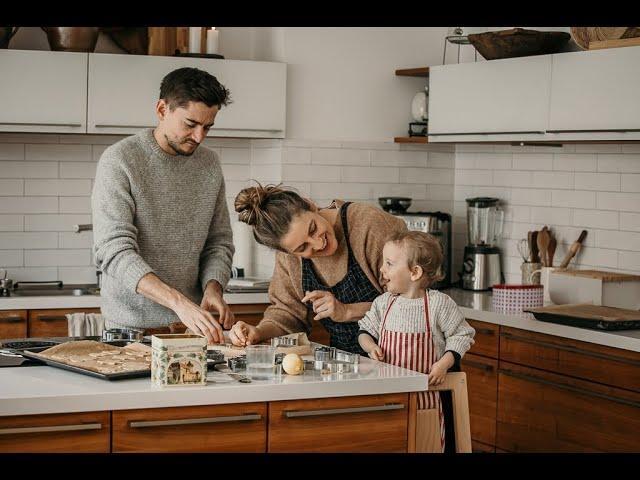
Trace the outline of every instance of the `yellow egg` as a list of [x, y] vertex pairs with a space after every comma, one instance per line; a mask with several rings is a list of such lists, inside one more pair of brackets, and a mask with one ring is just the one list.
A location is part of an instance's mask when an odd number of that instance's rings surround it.
[[297, 375], [302, 373], [304, 369], [304, 363], [302, 359], [299, 355], [294, 353], [290, 353], [285, 356], [282, 361], [282, 367], [284, 371], [288, 374], [293, 375]]

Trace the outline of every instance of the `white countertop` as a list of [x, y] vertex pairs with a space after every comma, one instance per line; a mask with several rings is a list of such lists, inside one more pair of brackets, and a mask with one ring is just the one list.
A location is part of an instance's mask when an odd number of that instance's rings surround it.
[[456, 288], [442, 290], [453, 299], [460, 308], [466, 318], [546, 334], [617, 348], [640, 352], [640, 330], [604, 331], [570, 326], [536, 320], [531, 313], [513, 314], [504, 314], [495, 312], [492, 306], [491, 292], [478, 292], [468, 291]]
[[[239, 403], [394, 393], [421, 391], [427, 389], [427, 375], [362, 357], [358, 374], [321, 374], [317, 372], [307, 372], [297, 376], [284, 375], [268, 380], [255, 380], [251, 383], [240, 383], [221, 371], [208, 372], [206, 386], [156, 388], [151, 386], [150, 378], [109, 381], [47, 366], [0, 368], [0, 416], [152, 408]], [[308, 356], [302, 358], [312, 359]]]
[[[100, 308], [101, 304], [101, 297], [98, 295], [84, 295], [80, 296], [66, 295], [55, 295], [57, 296], [0, 297], [0, 310], [39, 309], [72, 308]], [[229, 304], [254, 304], [269, 303], [268, 293], [224, 293], [224, 299]]]

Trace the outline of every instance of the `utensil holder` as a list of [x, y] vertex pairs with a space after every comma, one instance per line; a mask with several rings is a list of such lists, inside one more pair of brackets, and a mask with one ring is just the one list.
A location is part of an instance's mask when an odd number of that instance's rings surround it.
[[521, 277], [523, 285], [540, 285], [540, 270], [543, 264], [539, 263], [529, 262], [525, 262], [521, 264], [521, 269], [522, 275]]

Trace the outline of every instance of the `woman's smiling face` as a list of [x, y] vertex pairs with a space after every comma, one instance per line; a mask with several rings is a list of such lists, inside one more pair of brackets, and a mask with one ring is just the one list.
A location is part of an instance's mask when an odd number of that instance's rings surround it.
[[291, 221], [288, 232], [281, 238], [280, 245], [286, 252], [302, 258], [307, 258], [329, 256], [333, 255], [337, 249], [338, 244], [332, 224], [319, 213], [311, 211], [306, 211], [294, 217]]

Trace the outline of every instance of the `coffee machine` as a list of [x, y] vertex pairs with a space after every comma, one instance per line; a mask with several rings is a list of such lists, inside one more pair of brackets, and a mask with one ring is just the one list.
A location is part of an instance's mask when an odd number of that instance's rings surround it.
[[501, 236], [504, 218], [504, 212], [499, 206], [499, 199], [488, 197], [467, 198], [467, 223], [468, 243], [464, 250], [462, 271], [460, 275], [463, 289], [477, 291], [490, 290], [493, 285], [503, 283], [503, 278], [499, 248], [496, 245], [497, 239]]
[[438, 211], [436, 212], [406, 212], [395, 214], [404, 220], [407, 225], [408, 230], [420, 231], [428, 233], [436, 237], [440, 242], [443, 252], [443, 272], [445, 276], [442, 280], [433, 284], [430, 288], [439, 289], [450, 287], [452, 280], [452, 260], [451, 251], [452, 247], [451, 236], [451, 215], [443, 212]]

